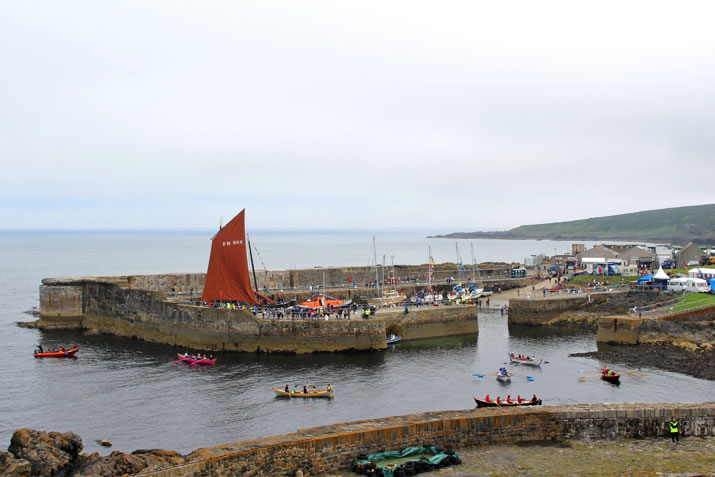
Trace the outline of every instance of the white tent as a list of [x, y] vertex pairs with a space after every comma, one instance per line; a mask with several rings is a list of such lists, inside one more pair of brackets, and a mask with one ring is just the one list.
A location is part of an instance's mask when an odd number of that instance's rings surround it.
[[699, 278], [708, 279], [715, 278], [715, 269], [707, 268], [693, 268], [688, 271], [688, 276], [691, 278]]
[[662, 267], [659, 267], [659, 269], [657, 273], [653, 276], [654, 279], [659, 280], [668, 280], [671, 278], [663, 271]]

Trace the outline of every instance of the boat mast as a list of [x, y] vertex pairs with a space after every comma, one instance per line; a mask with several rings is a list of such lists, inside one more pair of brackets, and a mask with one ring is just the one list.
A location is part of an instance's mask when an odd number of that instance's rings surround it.
[[473, 242], [470, 242], [470, 247], [472, 262], [472, 278], [475, 282], [476, 284], [475, 264], [475, 260]]
[[428, 291], [434, 295], [432, 291], [433, 266], [432, 261], [431, 250], [431, 246], [428, 246]]
[[248, 234], [246, 234], [248, 245], [251, 264], [253, 274], [254, 288], [255, 291], [258, 291], [256, 276], [253, 258], [251, 246], [250, 238]]
[[382, 265], [382, 290], [380, 296], [384, 296], [385, 282], [385, 276], [386, 260], [386, 256], [387, 255], [383, 254]]
[[464, 281], [464, 273], [462, 261], [459, 249], [458, 242], [455, 242], [457, 261], [459, 268], [459, 272], [461, 281]]
[[373, 252], [373, 258], [375, 265], [376, 281], [376, 285], [375, 289], [376, 289], [377, 296], [379, 299], [379, 274], [377, 261], [376, 256], [376, 249], [375, 238], [373, 235], [373, 242], [372, 246]]

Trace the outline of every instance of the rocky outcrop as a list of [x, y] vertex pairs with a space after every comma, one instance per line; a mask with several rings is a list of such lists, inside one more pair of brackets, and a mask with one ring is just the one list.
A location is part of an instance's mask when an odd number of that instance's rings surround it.
[[108, 456], [102, 456], [97, 453], [89, 455], [80, 452], [83, 447], [81, 438], [73, 432], [64, 433], [39, 431], [25, 428], [17, 430], [13, 435], [7, 452], [0, 452], [0, 477], [38, 476], [42, 477], [83, 476], [109, 476], [135, 474], [144, 470], [156, 470], [185, 463], [183, 456], [177, 452], [157, 449], [135, 451], [129, 455], [116, 451]]
[[79, 436], [71, 432], [62, 433], [38, 431], [24, 428], [14, 432], [8, 451], [19, 461], [23, 460], [29, 463], [31, 467], [31, 476], [48, 476], [61, 475], [61, 472], [68, 472], [74, 467], [82, 447], [82, 442]]
[[83, 458], [80, 464], [79, 475], [94, 475], [111, 476], [116, 475], [135, 474], [145, 470], [158, 470], [166, 467], [178, 465], [184, 463], [184, 459], [182, 455], [174, 451], [170, 451], [157, 449], [151, 450], [137, 450], [128, 455], [118, 451], [113, 452], [108, 456], [103, 457], [96, 453]]

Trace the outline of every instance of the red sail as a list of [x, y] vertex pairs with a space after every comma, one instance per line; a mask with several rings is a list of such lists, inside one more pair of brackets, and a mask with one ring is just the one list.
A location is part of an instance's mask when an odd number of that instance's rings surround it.
[[245, 208], [213, 237], [210, 259], [202, 297], [202, 301], [224, 300], [258, 304], [251, 285], [249, 277], [245, 231]]

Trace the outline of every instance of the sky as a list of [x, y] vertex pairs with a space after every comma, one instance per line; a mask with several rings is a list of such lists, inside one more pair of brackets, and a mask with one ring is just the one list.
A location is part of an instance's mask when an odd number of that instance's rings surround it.
[[423, 229], [436, 233], [508, 229], [516, 226], [715, 202], [712, 185], [715, 112], [715, 2], [605, 1], [601, 2], [241, 1], [0, 1], [0, 229], [211, 229], [246, 208], [247, 229]]

